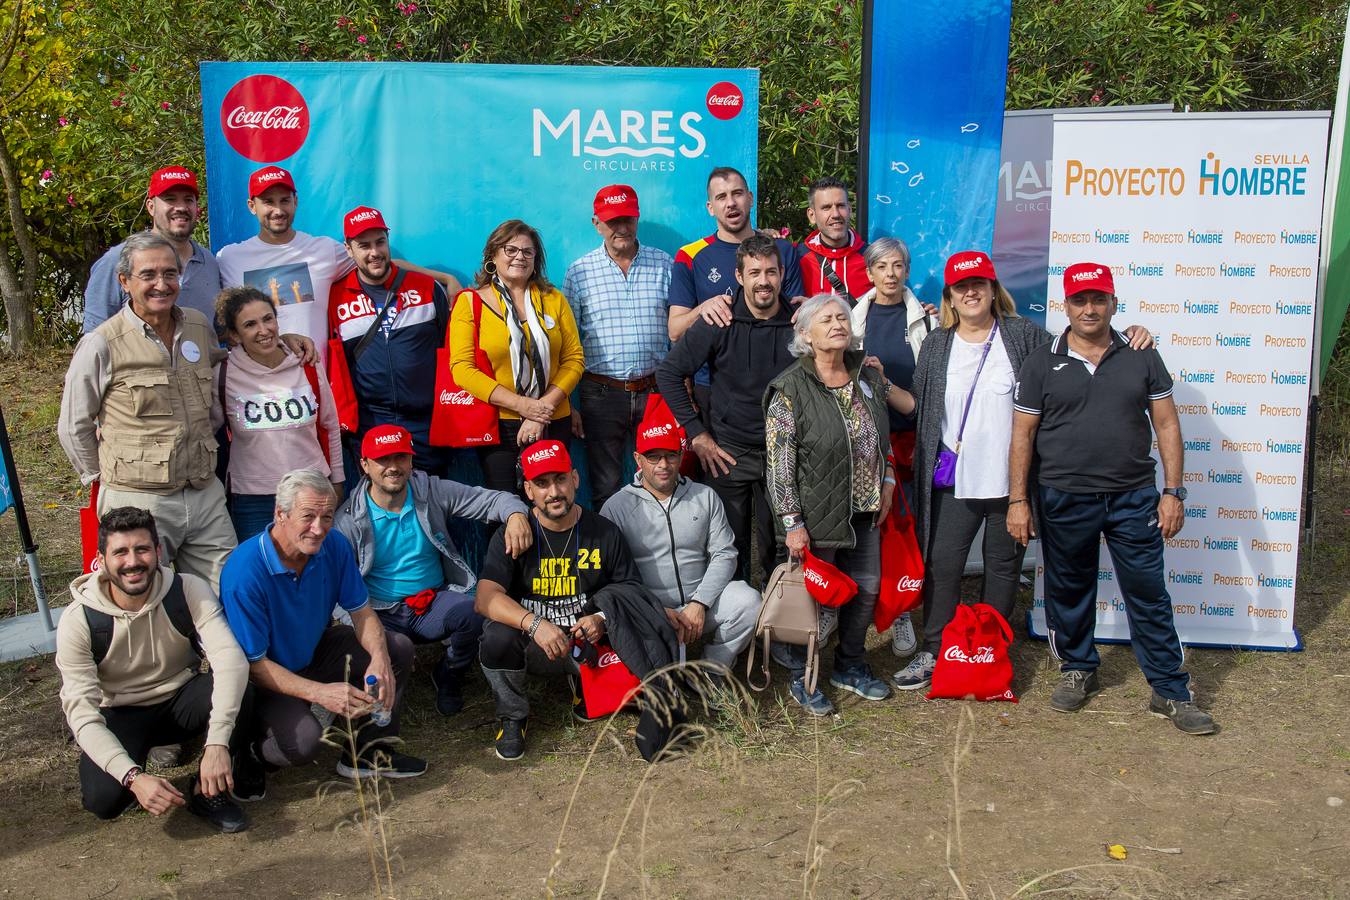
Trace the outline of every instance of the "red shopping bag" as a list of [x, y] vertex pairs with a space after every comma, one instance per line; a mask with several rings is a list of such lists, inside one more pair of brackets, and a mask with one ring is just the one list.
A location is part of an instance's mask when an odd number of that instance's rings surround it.
[[579, 665], [581, 685], [587, 716], [593, 718], [610, 714], [628, 704], [638, 692], [641, 682], [622, 661], [606, 640], [596, 644], [597, 658], [596, 663], [584, 662]]
[[942, 647], [935, 664], [928, 699], [972, 699], [980, 701], [1000, 700], [1018, 702], [1011, 688], [1013, 671], [1008, 649], [1013, 637], [1012, 629], [1004, 618], [990, 605], [984, 603], [958, 604], [952, 620], [943, 630]]
[[[435, 397], [428, 439], [431, 446], [470, 447], [493, 445], [499, 442], [499, 414], [497, 408], [488, 402], [477, 398], [466, 389], [459, 387], [452, 376], [450, 367], [449, 330], [448, 325], [444, 346], [438, 350], [436, 360]], [[495, 378], [494, 370], [480, 344], [479, 335], [483, 302], [476, 291], [465, 291], [472, 294], [474, 328], [473, 337], [475, 364], [479, 370]]]
[[857, 593], [857, 583], [832, 564], [820, 559], [807, 548], [805, 552], [803, 566], [803, 580], [808, 593], [820, 604], [827, 607], [841, 607], [850, 601]]
[[874, 613], [874, 623], [879, 633], [892, 627], [896, 618], [920, 605], [925, 575], [924, 563], [917, 544], [914, 519], [905, 499], [903, 490], [897, 489], [897, 503], [881, 525], [881, 585]]
[[890, 442], [897, 480], [902, 484], [913, 479], [913, 459], [916, 441], [916, 432], [912, 431], [904, 432], [891, 432]]
[[79, 515], [83, 563], [82, 574], [97, 571], [99, 567], [97, 558], [99, 517], [97, 511], [97, 501], [99, 490], [99, 481], [93, 481], [90, 486], [90, 498], [88, 506], [81, 509]]

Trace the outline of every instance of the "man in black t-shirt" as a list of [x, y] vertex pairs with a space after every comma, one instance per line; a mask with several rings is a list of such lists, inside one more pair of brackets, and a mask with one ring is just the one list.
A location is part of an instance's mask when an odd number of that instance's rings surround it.
[[[1039, 462], [1037, 502], [1045, 580], [1045, 609], [1052, 651], [1061, 663], [1061, 682], [1052, 695], [1051, 708], [1063, 712], [1079, 711], [1100, 689], [1097, 678], [1099, 659], [1094, 643], [1100, 538], [1104, 535], [1124, 601], [1135, 655], [1153, 691], [1149, 710], [1190, 734], [1211, 734], [1218, 729], [1210, 716], [1193, 704], [1163, 570], [1164, 540], [1173, 537], [1184, 525], [1183, 444], [1170, 376], [1157, 350], [1134, 351], [1110, 324], [1117, 305], [1110, 268], [1081, 262], [1064, 270], [1065, 308], [1070, 324], [1064, 334], [1030, 354], [1021, 367], [1015, 392], [1007, 526], [1013, 538], [1024, 545], [1034, 535], [1028, 489], [1033, 450]], [[1166, 487], [1159, 496], [1150, 445], [1156, 431]]]
[[[495, 696], [499, 726], [495, 747], [498, 758], [512, 761], [523, 756], [529, 704], [525, 695], [526, 671], [579, 673], [570, 651], [575, 638], [594, 644], [607, 634], [606, 616], [594, 604], [595, 593], [607, 586], [620, 583], [641, 584], [640, 574], [619, 528], [611, 522], [574, 504], [579, 477], [562, 442], [545, 439], [526, 448], [521, 455], [525, 491], [533, 506], [531, 518], [535, 534], [533, 546], [514, 559], [506, 550], [504, 531], [499, 529], [489, 544], [479, 577], [475, 609], [488, 620], [483, 629], [479, 653], [481, 665]], [[574, 690], [574, 710], [580, 702], [580, 694]]]

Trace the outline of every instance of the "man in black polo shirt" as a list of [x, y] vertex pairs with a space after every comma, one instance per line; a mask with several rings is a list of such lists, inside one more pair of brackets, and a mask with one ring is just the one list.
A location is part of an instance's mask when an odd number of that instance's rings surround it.
[[[1126, 338], [1109, 327], [1117, 306], [1110, 269], [1094, 263], [1078, 263], [1064, 270], [1065, 310], [1071, 324], [1064, 334], [1031, 354], [1022, 365], [1014, 399], [1015, 412], [1010, 457], [1010, 494], [1007, 527], [1014, 539], [1024, 544], [1034, 535], [1027, 484], [1034, 451], [1039, 462], [1037, 498], [1046, 587], [1045, 608], [1052, 651], [1061, 663], [1061, 683], [1050, 697], [1053, 710], [1075, 712], [1100, 690], [1097, 677], [1099, 657], [1094, 645], [1099, 539], [1104, 534], [1126, 608], [1135, 656], [1153, 691], [1149, 712], [1168, 719], [1188, 734], [1210, 734], [1218, 730], [1211, 717], [1193, 704], [1163, 572], [1163, 542], [1177, 533], [1184, 522], [1183, 445], [1170, 377], [1157, 350], [1131, 351]], [[1150, 456], [1151, 430], [1156, 432], [1166, 485], [1160, 498], [1155, 485], [1155, 464]]]

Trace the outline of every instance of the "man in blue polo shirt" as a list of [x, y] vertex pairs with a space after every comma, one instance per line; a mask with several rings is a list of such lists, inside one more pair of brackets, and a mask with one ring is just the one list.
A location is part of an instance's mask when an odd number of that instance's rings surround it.
[[449, 535], [451, 519], [465, 519], [495, 525], [504, 523], [505, 549], [514, 559], [534, 542], [526, 505], [514, 494], [461, 484], [413, 469], [413, 439], [408, 429], [387, 423], [369, 429], [362, 440], [360, 465], [365, 474], [336, 515], [335, 528], [350, 540], [374, 609], [387, 630], [405, 635], [417, 643], [444, 642], [446, 654], [432, 672], [438, 713], [448, 716], [458, 713], [464, 705], [463, 690], [467, 670], [476, 656], [484, 619], [474, 611], [473, 587], [477, 579]]
[[[1109, 267], [1079, 262], [1064, 271], [1065, 308], [1070, 328], [1029, 355], [1021, 366], [1014, 396], [1007, 529], [1023, 545], [1039, 531], [1045, 574], [1045, 609], [1051, 650], [1061, 665], [1061, 681], [1049, 700], [1052, 710], [1075, 713], [1100, 691], [1097, 675], [1099, 656], [1092, 640], [1096, 621], [1100, 540], [1105, 538], [1125, 605], [1135, 657], [1153, 690], [1149, 712], [1171, 720], [1184, 733], [1201, 735], [1218, 731], [1212, 718], [1193, 703], [1164, 574], [1164, 543], [1184, 525], [1183, 441], [1168, 370], [1157, 350], [1132, 351], [1125, 336], [1110, 327], [1117, 303]], [[1156, 487], [1156, 465], [1149, 452], [1155, 432], [1166, 485], [1160, 495]], [[1039, 464], [1036, 494], [1028, 483], [1034, 454]], [[1040, 527], [1032, 527], [1033, 499]]]
[[[250, 677], [257, 689], [256, 710], [260, 743], [253, 751], [266, 763], [279, 768], [311, 762], [318, 755], [324, 729], [310, 709], [316, 703], [337, 715], [360, 721], [355, 745], [363, 749], [356, 759], [343, 750], [336, 769], [343, 777], [412, 777], [425, 773], [426, 762], [398, 752], [380, 739], [397, 736], [402, 690], [412, 663], [413, 646], [405, 636], [386, 632], [372, 608], [350, 544], [341, 533], [331, 533], [336, 500], [326, 476], [303, 468], [285, 474], [277, 485], [275, 521], [267, 530], [240, 545], [228, 558], [221, 576], [221, 599], [231, 628], [250, 664]], [[351, 625], [331, 625], [332, 610], [338, 605], [350, 615]], [[387, 725], [374, 724], [381, 711], [392, 713]], [[370, 675], [376, 678], [374, 686], [365, 690]]]

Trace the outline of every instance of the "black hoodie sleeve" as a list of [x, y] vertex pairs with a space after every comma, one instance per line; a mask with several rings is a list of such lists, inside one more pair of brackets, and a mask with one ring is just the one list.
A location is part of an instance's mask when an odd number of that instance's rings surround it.
[[708, 324], [700, 318], [695, 321], [680, 340], [674, 343], [656, 373], [657, 386], [679, 424], [684, 428], [689, 439], [693, 439], [706, 430], [696, 412], [684, 382], [686, 378], [691, 378], [709, 359], [723, 329]]

